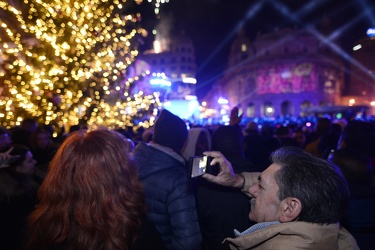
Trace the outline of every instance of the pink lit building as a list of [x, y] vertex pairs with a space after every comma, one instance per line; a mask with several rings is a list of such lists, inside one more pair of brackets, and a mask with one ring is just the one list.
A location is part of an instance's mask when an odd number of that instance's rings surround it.
[[340, 104], [344, 83], [344, 66], [342, 60], [311, 32], [307, 30], [291, 29], [284, 29], [273, 33], [258, 35], [254, 42], [250, 41], [243, 31], [239, 33], [232, 45], [226, 70], [223, 76], [213, 87], [210, 99], [215, 99], [214, 94], [228, 99], [230, 107], [239, 106], [245, 117], [265, 117], [269, 116], [306, 115], [313, 107], [332, 106]]

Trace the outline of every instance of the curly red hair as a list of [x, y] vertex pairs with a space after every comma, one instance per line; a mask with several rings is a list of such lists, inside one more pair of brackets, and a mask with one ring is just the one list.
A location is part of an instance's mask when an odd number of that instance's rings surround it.
[[129, 155], [126, 142], [114, 131], [101, 129], [89, 132], [79, 131], [73, 133], [63, 142], [49, 166], [49, 171], [38, 193], [39, 203], [36, 209], [29, 218], [28, 233], [28, 249], [128, 249], [134, 241], [146, 210], [142, 186], [138, 179], [137, 170]]

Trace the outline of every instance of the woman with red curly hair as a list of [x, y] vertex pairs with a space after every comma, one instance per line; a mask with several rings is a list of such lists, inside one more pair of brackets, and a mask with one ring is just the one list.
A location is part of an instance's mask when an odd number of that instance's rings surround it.
[[108, 130], [101, 129], [89, 132], [79, 131], [72, 133], [62, 144], [51, 162], [48, 173], [38, 192], [39, 203], [36, 209], [29, 218], [28, 233], [28, 242], [27, 249], [164, 249], [161, 239], [154, 226], [145, 218], [146, 208], [143, 193], [143, 188], [138, 180], [137, 170], [128, 153], [128, 146], [116, 132]]

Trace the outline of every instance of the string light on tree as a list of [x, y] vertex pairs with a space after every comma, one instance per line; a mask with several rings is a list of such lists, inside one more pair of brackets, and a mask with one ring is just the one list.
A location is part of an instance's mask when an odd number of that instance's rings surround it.
[[9, 1], [0, 0], [0, 124], [6, 127], [18, 125], [25, 117], [34, 117], [47, 124], [55, 124], [60, 127], [67, 124], [77, 124], [83, 121], [89, 125], [115, 127], [134, 125], [135, 120], [146, 126], [152, 125], [149, 120], [145, 122], [141, 116], [150, 112], [150, 107], [161, 106], [158, 98], [153, 95], [146, 96], [140, 95], [132, 96], [130, 90], [135, 81], [145, 74], [128, 78], [127, 73], [128, 66], [133, 63], [138, 54], [138, 41], [148, 33], [139, 26], [140, 14], [128, 14], [127, 9], [134, 1], [118, 0], [111, 1], [101, 0], [87, 0], [79, 1], [67, 0], [43, 1], [39, 0]]

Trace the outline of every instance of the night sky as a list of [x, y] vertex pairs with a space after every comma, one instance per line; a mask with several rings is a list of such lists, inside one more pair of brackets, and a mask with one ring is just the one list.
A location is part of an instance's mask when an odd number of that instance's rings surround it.
[[[324, 17], [328, 17], [330, 21], [331, 31], [330, 35], [335, 34], [336, 40], [344, 50], [349, 53], [354, 43], [357, 39], [366, 35], [366, 31], [370, 26], [375, 27], [375, 1], [365, 0], [282, 0], [277, 1], [271, 0], [172, 0], [168, 3], [161, 6], [161, 20], [169, 33], [178, 33], [183, 31], [193, 39], [196, 52], [196, 59], [198, 68], [197, 75], [197, 97], [202, 98], [209, 89], [212, 83], [220, 77], [226, 65], [230, 46], [236, 36], [239, 27], [244, 27], [247, 36], [253, 41], [258, 33], [268, 33], [284, 27], [306, 27], [318, 25]], [[156, 23], [151, 17], [150, 11], [142, 21], [150, 28]]]

